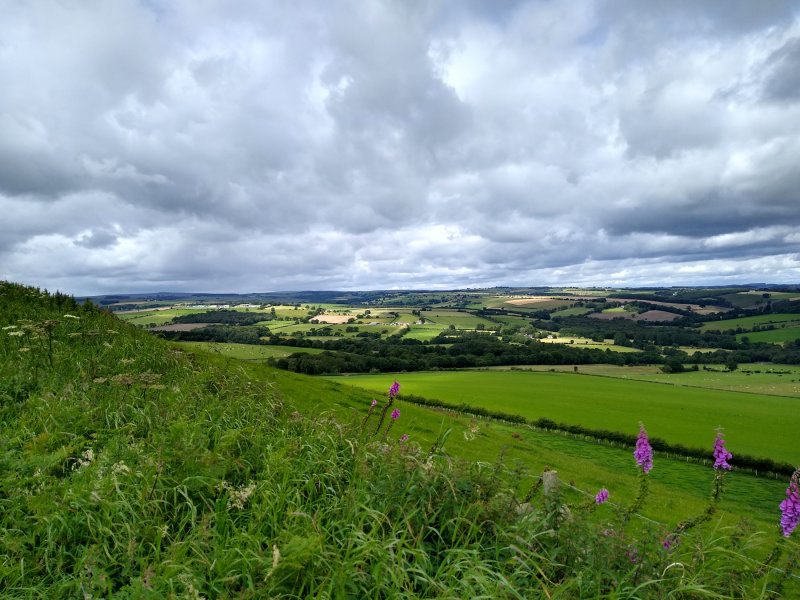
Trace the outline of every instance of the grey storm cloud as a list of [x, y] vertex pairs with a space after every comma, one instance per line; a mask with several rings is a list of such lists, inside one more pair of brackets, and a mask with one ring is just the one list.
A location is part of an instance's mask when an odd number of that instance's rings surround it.
[[43, 2], [4, 4], [0, 38], [0, 277], [80, 294], [156, 290], [245, 291], [564, 284], [658, 285], [800, 280], [800, 79], [800, 10], [796, 2], [584, 0], [560, 3], [541, 0], [404, 2], [384, 0], [289, 3], [175, 1]]

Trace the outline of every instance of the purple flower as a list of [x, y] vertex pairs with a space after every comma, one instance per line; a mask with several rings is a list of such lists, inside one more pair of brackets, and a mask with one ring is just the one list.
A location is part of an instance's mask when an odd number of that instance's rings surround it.
[[371, 408], [374, 408], [377, 404], [377, 400], [375, 399], [372, 400]]
[[647, 433], [642, 424], [640, 422], [640, 432], [636, 444], [634, 456], [638, 464], [646, 475], [652, 468], [652, 461], [653, 453], [652, 448], [649, 443]]
[[666, 536], [663, 542], [663, 546], [665, 550], [670, 550], [674, 547], [676, 547], [680, 544], [681, 540], [680, 534], [671, 533]]
[[599, 491], [595, 497], [595, 501], [598, 505], [603, 503], [608, 499], [609, 495], [609, 493], [607, 489], [604, 488]]
[[392, 398], [399, 392], [400, 385], [396, 380], [392, 385], [389, 390], [389, 397]]
[[392, 411], [391, 416], [392, 419], [395, 420], [400, 416], [400, 411], [397, 409], [396, 409]]
[[398, 442], [402, 444], [408, 440], [408, 435], [404, 433], [400, 438]]
[[797, 472], [795, 472], [786, 493], [788, 497], [779, 504], [782, 514], [780, 524], [784, 537], [789, 537], [792, 532], [798, 524], [800, 520], [800, 498], [798, 493]]
[[725, 449], [723, 435], [720, 430], [717, 430], [717, 435], [714, 444], [714, 453], [715, 462], [713, 466], [714, 469], [718, 469], [721, 467], [730, 471], [731, 465], [726, 461], [733, 456]]

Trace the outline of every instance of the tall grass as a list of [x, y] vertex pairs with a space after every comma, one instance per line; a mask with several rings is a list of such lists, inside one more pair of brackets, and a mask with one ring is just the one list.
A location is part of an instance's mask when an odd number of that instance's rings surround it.
[[711, 518], [678, 545], [665, 550], [663, 526], [634, 519], [620, 519], [613, 498], [601, 506], [589, 500], [568, 505], [557, 487], [534, 486], [522, 496], [507, 486], [502, 457], [494, 465], [454, 461], [444, 452], [445, 434], [431, 448], [400, 441], [399, 427], [386, 433], [390, 418], [375, 431], [384, 400], [362, 426], [363, 416], [350, 422], [325, 414], [300, 414], [273, 384], [246, 371], [176, 350], [90, 306], [79, 307], [67, 297], [0, 282], [0, 595], [4, 598], [536, 598], [608, 598], [777, 597], [797, 592], [793, 580], [772, 569], [796, 562], [797, 544], [782, 538], [779, 552], [767, 567], [752, 558], [767, 553], [760, 536], [745, 526], [721, 530]]

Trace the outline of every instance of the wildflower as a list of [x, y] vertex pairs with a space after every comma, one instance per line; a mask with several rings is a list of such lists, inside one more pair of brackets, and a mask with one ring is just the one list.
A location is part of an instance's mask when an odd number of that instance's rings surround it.
[[400, 417], [400, 411], [397, 409], [396, 409], [392, 411], [391, 416], [392, 419], [395, 420]]
[[670, 551], [673, 547], [677, 547], [680, 543], [681, 539], [680, 535], [675, 533], [669, 533], [665, 538], [663, 542], [663, 549]]
[[63, 316], [64, 318], [75, 319], [79, 319], [80, 317], [74, 315], [68, 314], [64, 314]]
[[599, 491], [595, 497], [595, 501], [598, 505], [603, 503], [608, 499], [609, 495], [609, 493], [607, 489], [604, 488]]
[[715, 462], [713, 466], [714, 469], [718, 469], [721, 467], [730, 471], [731, 465], [726, 461], [733, 456], [725, 449], [723, 435], [720, 429], [718, 429], [714, 444], [714, 453]]
[[800, 520], [800, 499], [798, 491], [798, 472], [796, 471], [786, 492], [788, 497], [779, 504], [782, 514], [780, 524], [784, 538], [789, 536], [798, 524]]
[[375, 399], [373, 399], [371, 404], [371, 408], [374, 408], [377, 404], [377, 400]]
[[20, 337], [24, 335], [24, 332], [22, 331], [10, 331], [8, 335], [14, 337]]
[[404, 433], [400, 438], [398, 442], [402, 444], [408, 440], [408, 435]]
[[648, 439], [647, 433], [642, 424], [640, 422], [640, 432], [636, 444], [634, 456], [638, 464], [646, 475], [652, 468], [652, 462], [653, 452]]
[[389, 397], [392, 398], [399, 392], [400, 385], [396, 380], [392, 385], [389, 390]]
[[130, 468], [122, 461], [115, 463], [112, 467], [112, 474], [116, 475], [122, 473], [126, 473], [130, 472]]

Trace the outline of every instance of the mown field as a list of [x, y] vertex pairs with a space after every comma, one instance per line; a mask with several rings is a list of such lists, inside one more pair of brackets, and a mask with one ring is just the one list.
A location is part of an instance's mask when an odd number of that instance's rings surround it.
[[[524, 416], [529, 420], [544, 417], [560, 422], [583, 425], [590, 428], [635, 432], [639, 421], [646, 424], [651, 435], [688, 446], [703, 447], [712, 443], [715, 428], [724, 426], [731, 451], [793, 463], [800, 461], [800, 440], [796, 434], [800, 427], [800, 399], [669, 385], [644, 381], [635, 381], [556, 372], [482, 371], [456, 372], [416, 373], [401, 374], [404, 392], [456, 404], [461, 403]], [[338, 378], [340, 382], [375, 390], [382, 388], [386, 376], [358, 375]]]

